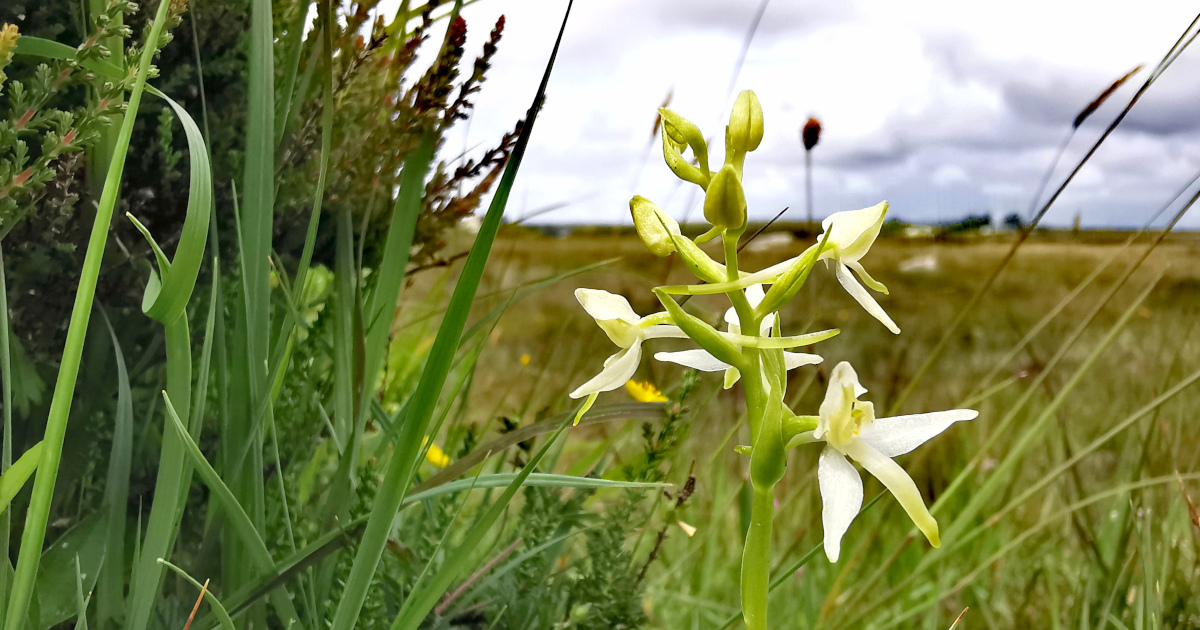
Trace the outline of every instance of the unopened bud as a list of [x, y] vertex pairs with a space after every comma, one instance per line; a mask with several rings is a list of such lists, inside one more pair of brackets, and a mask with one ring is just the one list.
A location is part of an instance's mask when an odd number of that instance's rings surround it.
[[[670, 109], [663, 107], [659, 111], [662, 122], [662, 132], [664, 143], [664, 156], [669, 166], [680, 178], [703, 186], [707, 185], [709, 174], [707, 143], [698, 127], [687, 119]], [[683, 147], [689, 147], [699, 165], [698, 169], [682, 156]]]
[[676, 251], [672, 235], [677, 236], [681, 234], [679, 224], [653, 202], [641, 196], [634, 196], [629, 203], [636, 231], [643, 244], [655, 255], [660, 257], [667, 256]]
[[745, 90], [739, 94], [734, 104], [730, 118], [728, 134], [729, 148], [736, 151], [745, 152], [754, 151], [759, 145], [763, 137], [763, 113], [760, 103], [753, 91]]
[[745, 225], [747, 217], [747, 205], [741, 183], [733, 166], [727, 164], [713, 177], [707, 189], [704, 205], [704, 215], [707, 221], [718, 228], [738, 230]]

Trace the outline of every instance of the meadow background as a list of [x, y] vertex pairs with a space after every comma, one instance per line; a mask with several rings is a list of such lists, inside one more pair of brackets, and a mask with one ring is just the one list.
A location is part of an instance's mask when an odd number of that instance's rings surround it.
[[[520, 187], [524, 151], [562, 150], [564, 135], [535, 126], [541, 112], [568, 122], [574, 110], [553, 100], [551, 39], [528, 69], [543, 82], [522, 92], [489, 75], [493, 56], [504, 53], [504, 21], [462, 21], [461, 4], [379, 3], [194, 1], [132, 6], [125, 2], [5, 4], [0, 59], [6, 64], [0, 137], [0, 240], [4, 275], [0, 354], [4, 408], [0, 591], [5, 630], [36, 628], [712, 628], [738, 625], [737, 571], [749, 510], [740, 386], [723, 391], [717, 378], [646, 360], [636, 376], [661, 390], [661, 398], [608, 393], [576, 428], [568, 392], [593, 374], [613, 347], [573, 299], [580, 285], [621, 293], [643, 314], [658, 310], [649, 288], [688, 277], [678, 260], [655, 258], [623, 226], [530, 227], [531, 190]], [[1153, 179], [1145, 207], [1169, 214], [1126, 217], [1138, 232], [1037, 227], [1091, 155], [1168, 69], [1184, 79], [1198, 17], [1153, 68], [1106, 93], [1095, 89], [1052, 127], [1070, 150], [1021, 167], [1050, 184], [1008, 231], [960, 225], [913, 232], [890, 222], [865, 263], [891, 291], [880, 301], [904, 332], [893, 337], [819, 271], [783, 315], [785, 334], [837, 326], [843, 334], [817, 347], [826, 363], [799, 371], [788, 397], [794, 410], [813, 413], [824, 393], [827, 370], [842, 359], [854, 363], [877, 409], [910, 413], [966, 406], [981, 412], [902, 460], [942, 524], [943, 548], [931, 549], [874, 480], [835, 566], [822, 553], [814, 451], [798, 450], [780, 487], [771, 604], [777, 627], [1200, 628], [1200, 436], [1193, 417], [1200, 400], [1200, 236], [1186, 231], [1196, 178], [1177, 193]], [[757, 269], [796, 255], [816, 240], [797, 204], [747, 244], [742, 267]], [[520, 106], [479, 145], [450, 141], [470, 129], [475, 109], [495, 109], [485, 97]], [[725, 310], [718, 299], [697, 296], [686, 308], [713, 323]], [[629, 163], [665, 171], [646, 142], [646, 125]], [[754, 229], [780, 208], [762, 202]]]

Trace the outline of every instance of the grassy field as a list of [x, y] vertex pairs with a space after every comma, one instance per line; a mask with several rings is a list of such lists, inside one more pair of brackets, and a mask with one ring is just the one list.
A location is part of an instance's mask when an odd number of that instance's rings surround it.
[[[1150, 236], [1123, 248], [1124, 234], [1036, 237], [1026, 244], [900, 411], [914, 413], [969, 404], [982, 414], [901, 460], [931, 503], [973, 462], [960, 491], [934, 509], [943, 528], [943, 549], [930, 550], [888, 495], [850, 528], [841, 564], [831, 566], [820, 553], [772, 596], [773, 615], [788, 627], [858, 627], [870, 619], [876, 626], [946, 628], [968, 606], [964, 627], [1088, 627], [1097, 618], [1118, 627], [1198, 627], [1200, 602], [1195, 563], [1200, 524], [1190, 525], [1187, 504], [1174, 474], [1200, 471], [1200, 432], [1191, 420], [1200, 390], [1189, 389], [1066, 467], [1061, 465], [1200, 366], [1200, 342], [1194, 329], [1200, 304], [1200, 237], [1174, 235], [1155, 249], [1068, 349], [1063, 343], [1147, 249]], [[509, 306], [480, 357], [468, 418], [493, 427], [497, 417], [529, 421], [541, 412], [566, 408], [565, 393], [593, 374], [613, 346], [572, 298], [575, 286], [601, 288], [624, 294], [642, 315], [660, 310], [648, 288], [686, 279], [686, 271], [671, 260], [652, 257], [635, 238], [618, 234], [549, 238], [514, 232], [498, 240], [483, 290], [496, 291], [617, 257], [609, 264], [551, 285]], [[783, 317], [785, 335], [837, 326], [845, 333], [814, 348], [826, 362], [795, 377], [788, 397], [797, 413], [816, 413], [828, 369], [841, 360], [852, 361], [878, 410], [888, 409], [953, 319], [1012, 244], [1000, 236], [951, 242], [883, 238], [863, 262], [891, 291], [880, 302], [904, 331], [895, 337], [858, 308], [827, 273], [818, 273]], [[691, 413], [690, 437], [672, 464], [671, 480], [679, 484], [694, 470], [697, 492], [673, 517], [699, 528], [692, 539], [672, 528], [650, 575], [645, 607], [658, 627], [715, 627], [737, 611], [737, 562], [745, 516], [743, 490], [746, 461], [731, 448], [746, 441], [739, 386], [723, 392], [717, 375], [705, 375], [685, 405]], [[816, 449], [792, 455], [779, 497], [776, 567], [787, 567], [820, 542], [820, 503], [815, 486]], [[642, 434], [631, 421], [576, 428], [560, 467], [603, 447], [616, 464], [642, 456]], [[776, 234], [743, 252], [743, 269], [756, 269], [797, 254], [809, 243]], [[1009, 362], [1000, 364], [1026, 333], [1104, 263], [1109, 265]], [[1157, 285], [1075, 385], [1070, 380], [1111, 331], [1124, 311], [1155, 281]], [[645, 359], [638, 375], [673, 395], [682, 371]], [[697, 297], [687, 305], [692, 312], [715, 322], [720, 302]], [[639, 530], [627, 541], [646, 554], [654, 544], [654, 531]], [[955, 516], [979, 495], [980, 516], [958, 523]], [[620, 390], [600, 398], [602, 403], [630, 401]], [[867, 481], [868, 500], [881, 490], [877, 481]], [[1064, 515], [1058, 512], [1078, 501], [1092, 502]], [[1200, 495], [1200, 481], [1185, 482], [1193, 496]], [[663, 340], [650, 351], [683, 343]], [[417, 286], [435, 285], [429, 273]], [[1059, 351], [1062, 359], [1042, 373]]]

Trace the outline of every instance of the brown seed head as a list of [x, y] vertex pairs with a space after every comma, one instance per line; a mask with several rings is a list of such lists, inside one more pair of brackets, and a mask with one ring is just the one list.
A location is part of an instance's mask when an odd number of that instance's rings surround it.
[[1105, 102], [1119, 88], [1134, 75], [1142, 69], [1141, 64], [1114, 82], [1082, 110], [1079, 113], [1073, 121], [1073, 128], [1077, 128]]
[[804, 125], [801, 134], [802, 140], [806, 151], [811, 151], [818, 143], [821, 131], [821, 124], [816, 118], [810, 117]]

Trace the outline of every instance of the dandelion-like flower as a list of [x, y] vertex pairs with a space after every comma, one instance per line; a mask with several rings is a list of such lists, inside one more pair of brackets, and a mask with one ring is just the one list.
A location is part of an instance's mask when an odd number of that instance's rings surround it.
[[625, 387], [630, 397], [639, 402], [648, 403], [660, 403], [667, 402], [668, 398], [662, 394], [660, 390], [649, 381], [638, 381], [630, 379], [625, 383]]
[[907, 453], [941, 433], [956, 422], [972, 420], [979, 415], [975, 410], [963, 409], [875, 419], [873, 403], [856, 400], [866, 392], [849, 362], [841, 362], [834, 368], [826, 396], [819, 409], [818, 426], [807, 439], [827, 442], [818, 462], [818, 480], [821, 495], [825, 553], [831, 562], [839, 560], [841, 540], [863, 505], [863, 486], [861, 477], [847, 457], [857, 462], [884, 484], [934, 547], [941, 546], [937, 523], [928, 510], [913, 480], [892, 458]]

